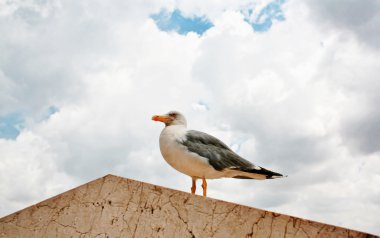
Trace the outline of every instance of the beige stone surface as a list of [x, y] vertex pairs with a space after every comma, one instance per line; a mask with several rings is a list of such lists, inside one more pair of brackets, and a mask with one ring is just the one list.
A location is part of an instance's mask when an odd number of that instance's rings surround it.
[[38, 237], [76, 237], [81, 238], [94, 237], [98, 238], [133, 237], [288, 237], [377, 237], [364, 233], [275, 213], [195, 195], [111, 175], [106, 176], [91, 182], [0, 219], [0, 238], [25, 237], [29, 238]]

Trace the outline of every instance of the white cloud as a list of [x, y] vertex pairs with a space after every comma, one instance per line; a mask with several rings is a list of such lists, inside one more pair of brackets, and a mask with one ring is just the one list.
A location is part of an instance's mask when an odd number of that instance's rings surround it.
[[[150, 121], [151, 115], [175, 109], [184, 112], [191, 128], [205, 131], [220, 138], [246, 158], [260, 165], [289, 175], [288, 179], [267, 181], [217, 180], [209, 182], [209, 196], [376, 233], [380, 232], [376, 222], [380, 209], [379, 192], [379, 136], [377, 122], [380, 114], [377, 106], [379, 85], [377, 80], [379, 51], [372, 51], [374, 44], [350, 33], [335, 23], [329, 31], [315, 20], [317, 7], [299, 2], [284, 3], [285, 22], [276, 22], [267, 33], [255, 33], [240, 12], [243, 2], [161, 2], [127, 3], [119, 0], [111, 3], [83, 1], [54, 1], [28, 5], [15, 2], [0, 9], [0, 35], [0, 49], [5, 55], [0, 57], [1, 115], [22, 111], [26, 118], [25, 128], [15, 141], [0, 139], [0, 159], [1, 216], [92, 179], [111, 173], [187, 191], [190, 186], [190, 179], [173, 170], [161, 157], [158, 147], [158, 138], [162, 125]], [[149, 16], [163, 8], [175, 8], [188, 13], [195, 12], [208, 15], [215, 25], [201, 37], [191, 33], [184, 36], [160, 31]], [[56, 106], [59, 110], [48, 118], [43, 117], [50, 106]], [[261, 8], [266, 3], [256, 2]]]
[[74, 187], [78, 184], [78, 180], [74, 177], [69, 176], [56, 165], [56, 160], [59, 156], [53, 151], [49, 143], [39, 136], [29, 131], [24, 131], [15, 141], [11, 140], [6, 140], [0, 139], [0, 149], [2, 157], [0, 161], [0, 186], [2, 195], [0, 199], [1, 204], [0, 209], [2, 215], [13, 212], [27, 205], [40, 200], [45, 199], [54, 194], [60, 193], [66, 189]]
[[380, 44], [380, 34], [377, 29], [380, 22], [380, 11], [379, 13], [380, 3], [375, 0], [356, 1], [354, 0], [344, 1], [346, 2], [323, 0], [318, 2], [309, 0], [305, 2], [310, 5], [311, 19], [318, 22], [318, 27], [321, 27], [325, 31], [332, 31], [337, 30], [343, 33], [348, 34], [352, 33], [356, 37], [362, 42], [376, 48], [378, 51]]

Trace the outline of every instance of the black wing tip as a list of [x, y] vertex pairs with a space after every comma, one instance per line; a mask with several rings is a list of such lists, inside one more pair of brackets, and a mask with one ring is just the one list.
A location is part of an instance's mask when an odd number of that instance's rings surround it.
[[264, 168], [257, 169], [253, 168], [232, 168], [238, 170], [245, 172], [258, 174], [265, 175], [267, 180], [268, 179], [283, 178], [288, 177], [288, 175], [284, 175], [279, 173], [268, 170]]
[[277, 173], [275, 173], [279, 175], [267, 175], [267, 178], [265, 179], [270, 179], [283, 178], [287, 178], [288, 176], [289, 175], [284, 175]]
[[271, 179], [282, 178], [288, 177], [288, 175], [285, 175], [275, 172], [262, 168], [263, 169], [267, 172], [268, 172], [267, 177], [267, 179]]

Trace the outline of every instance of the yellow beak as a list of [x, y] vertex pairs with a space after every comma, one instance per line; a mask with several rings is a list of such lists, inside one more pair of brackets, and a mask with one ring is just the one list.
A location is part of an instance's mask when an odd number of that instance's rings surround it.
[[163, 115], [154, 115], [152, 118], [153, 121], [158, 121], [166, 123], [167, 122], [172, 120], [173, 119], [169, 116]]

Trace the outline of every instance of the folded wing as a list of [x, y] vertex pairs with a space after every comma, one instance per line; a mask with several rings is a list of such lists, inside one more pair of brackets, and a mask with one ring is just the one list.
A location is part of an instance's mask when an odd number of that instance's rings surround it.
[[266, 169], [256, 165], [241, 157], [234, 152], [226, 145], [218, 139], [212, 136], [205, 133], [193, 130], [189, 130], [186, 134], [186, 138], [184, 140], [178, 142], [186, 147], [191, 152], [198, 154], [198, 155], [208, 159], [209, 164], [216, 170], [221, 171], [231, 171], [231, 173], [225, 173], [230, 174], [233, 178], [252, 179], [268, 179], [272, 178], [283, 177], [283, 175]]

